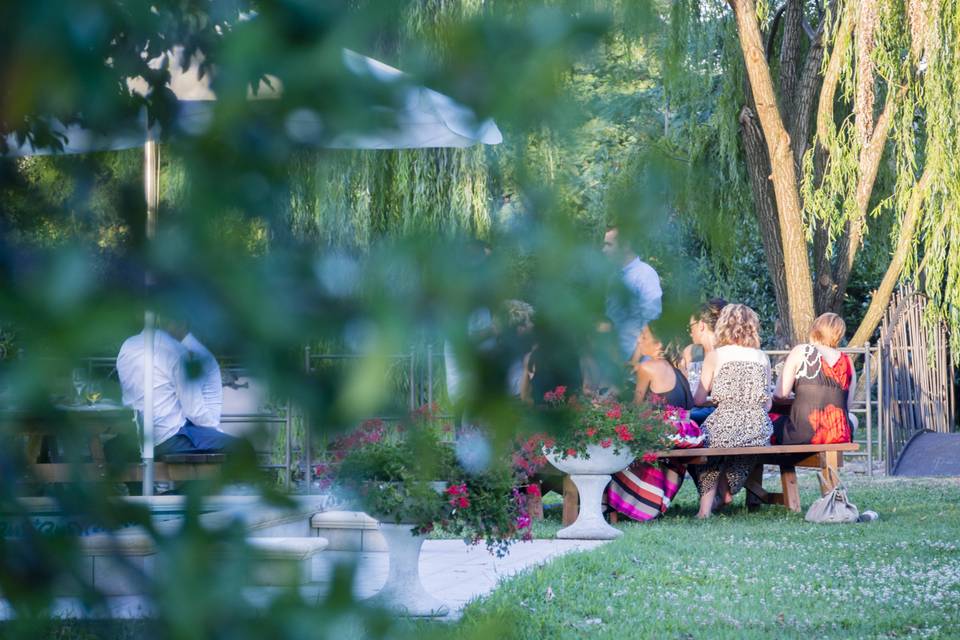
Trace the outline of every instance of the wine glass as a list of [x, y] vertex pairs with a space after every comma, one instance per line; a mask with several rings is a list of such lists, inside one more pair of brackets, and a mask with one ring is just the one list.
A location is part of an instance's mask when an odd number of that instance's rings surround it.
[[86, 386], [86, 377], [84, 368], [78, 368], [80, 367], [72, 369], [71, 380], [76, 393], [76, 397], [75, 404], [82, 404], [83, 396], [83, 391]]
[[86, 384], [85, 397], [88, 405], [93, 406], [102, 398], [102, 388], [99, 382], [95, 381], [91, 381]]

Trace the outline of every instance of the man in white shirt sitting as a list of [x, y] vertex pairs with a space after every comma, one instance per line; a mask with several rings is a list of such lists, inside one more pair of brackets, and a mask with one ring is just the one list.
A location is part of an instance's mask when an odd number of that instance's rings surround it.
[[[154, 332], [153, 402], [154, 416], [154, 454], [156, 458], [171, 454], [232, 452], [253, 456], [253, 450], [248, 442], [222, 432], [218, 429], [222, 410], [222, 391], [220, 369], [212, 355], [191, 335], [187, 333], [185, 325], [168, 322]], [[129, 337], [123, 344], [117, 358], [117, 367], [124, 405], [134, 408], [141, 419], [144, 406], [144, 376], [145, 346], [144, 333]], [[117, 438], [106, 445], [107, 458], [113, 460], [138, 458], [127, 441]], [[177, 339], [184, 338], [186, 345]]]

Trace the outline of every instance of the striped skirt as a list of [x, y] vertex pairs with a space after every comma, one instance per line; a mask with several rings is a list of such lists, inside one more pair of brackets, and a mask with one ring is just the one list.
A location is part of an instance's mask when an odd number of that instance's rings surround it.
[[634, 520], [642, 521], [653, 520], [667, 511], [672, 500], [680, 489], [685, 473], [685, 465], [671, 462], [652, 464], [637, 461], [623, 471], [613, 475], [607, 493], [608, 503], [611, 508]]

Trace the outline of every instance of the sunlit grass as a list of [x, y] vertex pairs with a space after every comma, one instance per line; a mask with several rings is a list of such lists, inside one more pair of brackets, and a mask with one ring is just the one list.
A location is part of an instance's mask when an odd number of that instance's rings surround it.
[[[805, 523], [802, 516], [774, 506], [749, 514], [740, 497], [731, 511], [704, 523], [694, 518], [696, 493], [691, 484], [685, 485], [668, 517], [651, 524], [623, 523], [624, 537], [594, 551], [570, 555], [506, 582], [489, 597], [469, 606], [448, 637], [476, 637], [477, 630], [499, 620], [506, 638], [597, 638], [890, 637], [960, 637], [960, 486], [959, 480], [849, 479], [851, 499], [861, 508], [879, 512], [879, 522], [831, 526]], [[814, 478], [808, 475], [800, 484], [805, 508], [817, 497]]]

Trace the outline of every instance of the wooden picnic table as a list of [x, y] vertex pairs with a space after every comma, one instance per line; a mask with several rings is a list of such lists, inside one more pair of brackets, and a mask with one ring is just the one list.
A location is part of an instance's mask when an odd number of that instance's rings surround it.
[[[834, 444], [778, 445], [761, 447], [677, 449], [655, 452], [659, 459], [674, 459], [687, 464], [705, 464], [710, 458], [755, 456], [756, 463], [746, 483], [748, 506], [752, 508], [764, 504], [779, 504], [795, 512], [801, 512], [801, 507], [796, 472], [797, 467], [825, 469], [831, 467], [836, 471], [843, 465], [843, 452], [853, 452], [859, 450], [859, 445], [855, 443]], [[563, 523], [566, 527], [577, 519], [579, 497], [575, 486], [568, 476], [563, 477]], [[782, 492], [767, 492], [762, 485], [764, 465], [776, 465], [780, 470]], [[825, 494], [833, 488], [820, 478], [821, 493]], [[823, 474], [831, 479], [831, 474]]]

